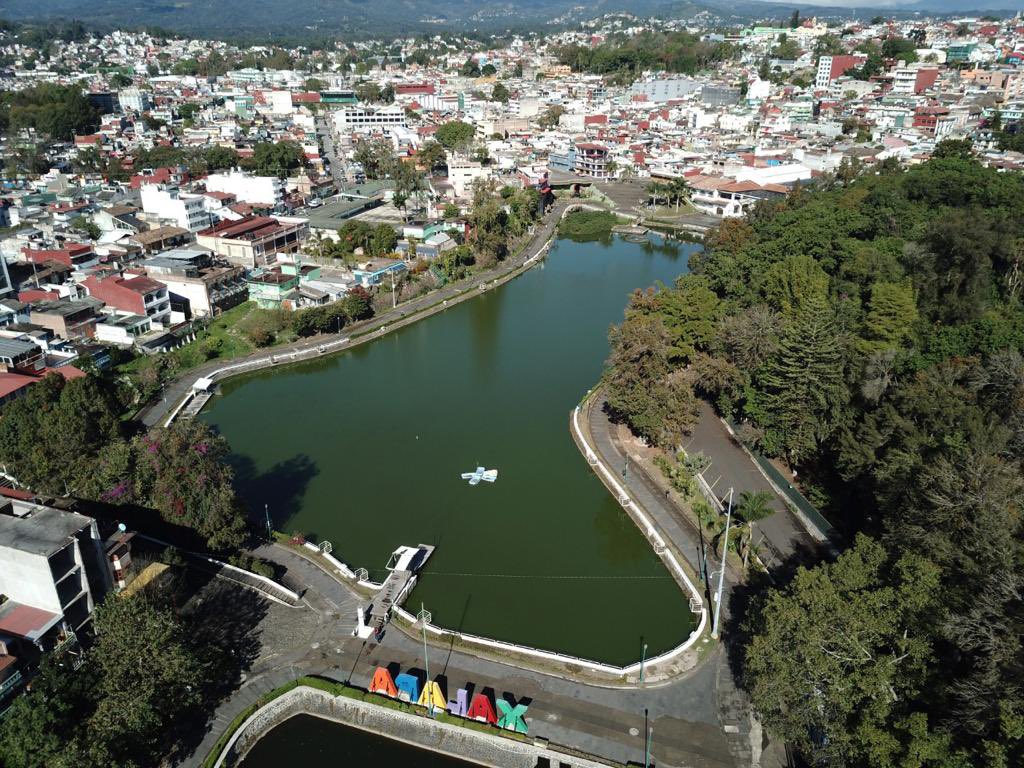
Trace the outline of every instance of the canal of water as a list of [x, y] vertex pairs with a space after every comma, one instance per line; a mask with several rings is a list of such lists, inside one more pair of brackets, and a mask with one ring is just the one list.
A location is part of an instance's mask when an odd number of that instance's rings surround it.
[[[616, 238], [603, 242], [557, 241], [543, 264], [503, 286], [338, 356], [227, 381], [202, 417], [224, 433], [234, 450], [238, 486], [255, 513], [262, 515], [266, 503], [276, 529], [331, 541], [336, 556], [382, 581], [388, 555], [399, 545], [434, 544], [437, 548], [407, 606], [415, 613], [423, 603], [440, 626], [621, 665], [639, 660], [643, 641], [650, 657], [685, 640], [695, 623], [686, 598], [640, 532], [603, 486], [571, 440], [569, 412], [603, 373], [609, 324], [620, 321], [630, 291], [659, 281], [670, 282], [683, 272], [695, 246], [658, 240], [643, 245]], [[500, 471], [497, 483], [469, 487], [459, 475], [480, 465]]]
[[259, 739], [242, 762], [241, 768], [278, 768], [298, 762], [305, 768], [334, 768], [339, 765], [392, 767], [397, 766], [413, 766], [417, 768], [469, 768], [474, 764], [412, 746], [381, 736], [308, 715], [296, 715], [275, 727]]

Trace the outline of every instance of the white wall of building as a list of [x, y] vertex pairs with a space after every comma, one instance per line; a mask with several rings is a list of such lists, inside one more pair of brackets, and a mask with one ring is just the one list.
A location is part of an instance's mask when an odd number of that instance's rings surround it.
[[234, 195], [240, 201], [255, 204], [265, 205], [273, 207], [284, 201], [284, 183], [276, 177], [260, 176], [255, 176], [238, 169], [234, 169], [226, 173], [210, 174], [206, 180], [207, 191], [220, 192]]
[[154, 184], [143, 184], [141, 190], [142, 207], [145, 213], [160, 218], [174, 221], [176, 226], [195, 232], [210, 226], [210, 217], [205, 207], [203, 196], [183, 193], [176, 188], [167, 188]]

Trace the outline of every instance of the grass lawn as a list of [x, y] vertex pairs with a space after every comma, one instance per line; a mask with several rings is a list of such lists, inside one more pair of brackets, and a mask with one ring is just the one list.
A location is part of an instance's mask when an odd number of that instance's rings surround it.
[[[205, 329], [198, 331], [196, 340], [184, 346], [162, 355], [176, 372], [188, 370], [211, 360], [229, 360], [245, 356], [257, 348], [242, 332], [243, 324], [247, 319], [251, 321], [261, 314], [273, 314], [268, 310], [261, 310], [251, 300], [224, 312], [211, 321]], [[134, 374], [153, 363], [158, 357], [140, 355], [118, 367], [123, 373]], [[275, 346], [293, 341], [296, 337], [288, 325], [274, 335], [273, 342], [266, 346]]]
[[696, 209], [691, 204], [688, 203], [679, 205], [678, 211], [674, 206], [659, 205], [652, 209], [646, 208], [643, 209], [643, 215], [647, 218], [652, 219], [661, 219], [670, 220], [678, 217], [696, 213]]

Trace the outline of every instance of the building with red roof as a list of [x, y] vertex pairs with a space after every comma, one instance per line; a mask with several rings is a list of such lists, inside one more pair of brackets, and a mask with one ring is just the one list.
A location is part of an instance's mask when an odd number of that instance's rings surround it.
[[197, 244], [232, 263], [251, 269], [269, 266], [276, 262], [279, 254], [295, 253], [309, 234], [308, 220], [299, 218], [264, 216], [246, 216], [240, 220], [225, 220], [197, 233]]
[[124, 313], [148, 317], [153, 324], [169, 324], [171, 311], [169, 294], [165, 285], [145, 276], [113, 274], [105, 277], [89, 276], [82, 283], [90, 295], [103, 301], [106, 305]]

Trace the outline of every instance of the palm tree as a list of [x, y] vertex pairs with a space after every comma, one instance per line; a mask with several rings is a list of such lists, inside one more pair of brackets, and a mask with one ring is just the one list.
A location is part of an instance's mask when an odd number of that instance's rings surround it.
[[737, 516], [749, 524], [752, 524], [769, 516], [776, 511], [771, 507], [772, 495], [763, 489], [755, 492], [749, 491], [741, 492], [736, 511]]
[[657, 206], [659, 200], [664, 197], [667, 190], [665, 185], [660, 182], [651, 182], [647, 187], [647, 192], [652, 201], [652, 206]]
[[668, 187], [668, 192], [670, 199], [674, 202], [676, 210], [678, 211], [680, 202], [688, 202], [690, 195], [690, 189], [686, 180], [680, 176], [672, 179]]

